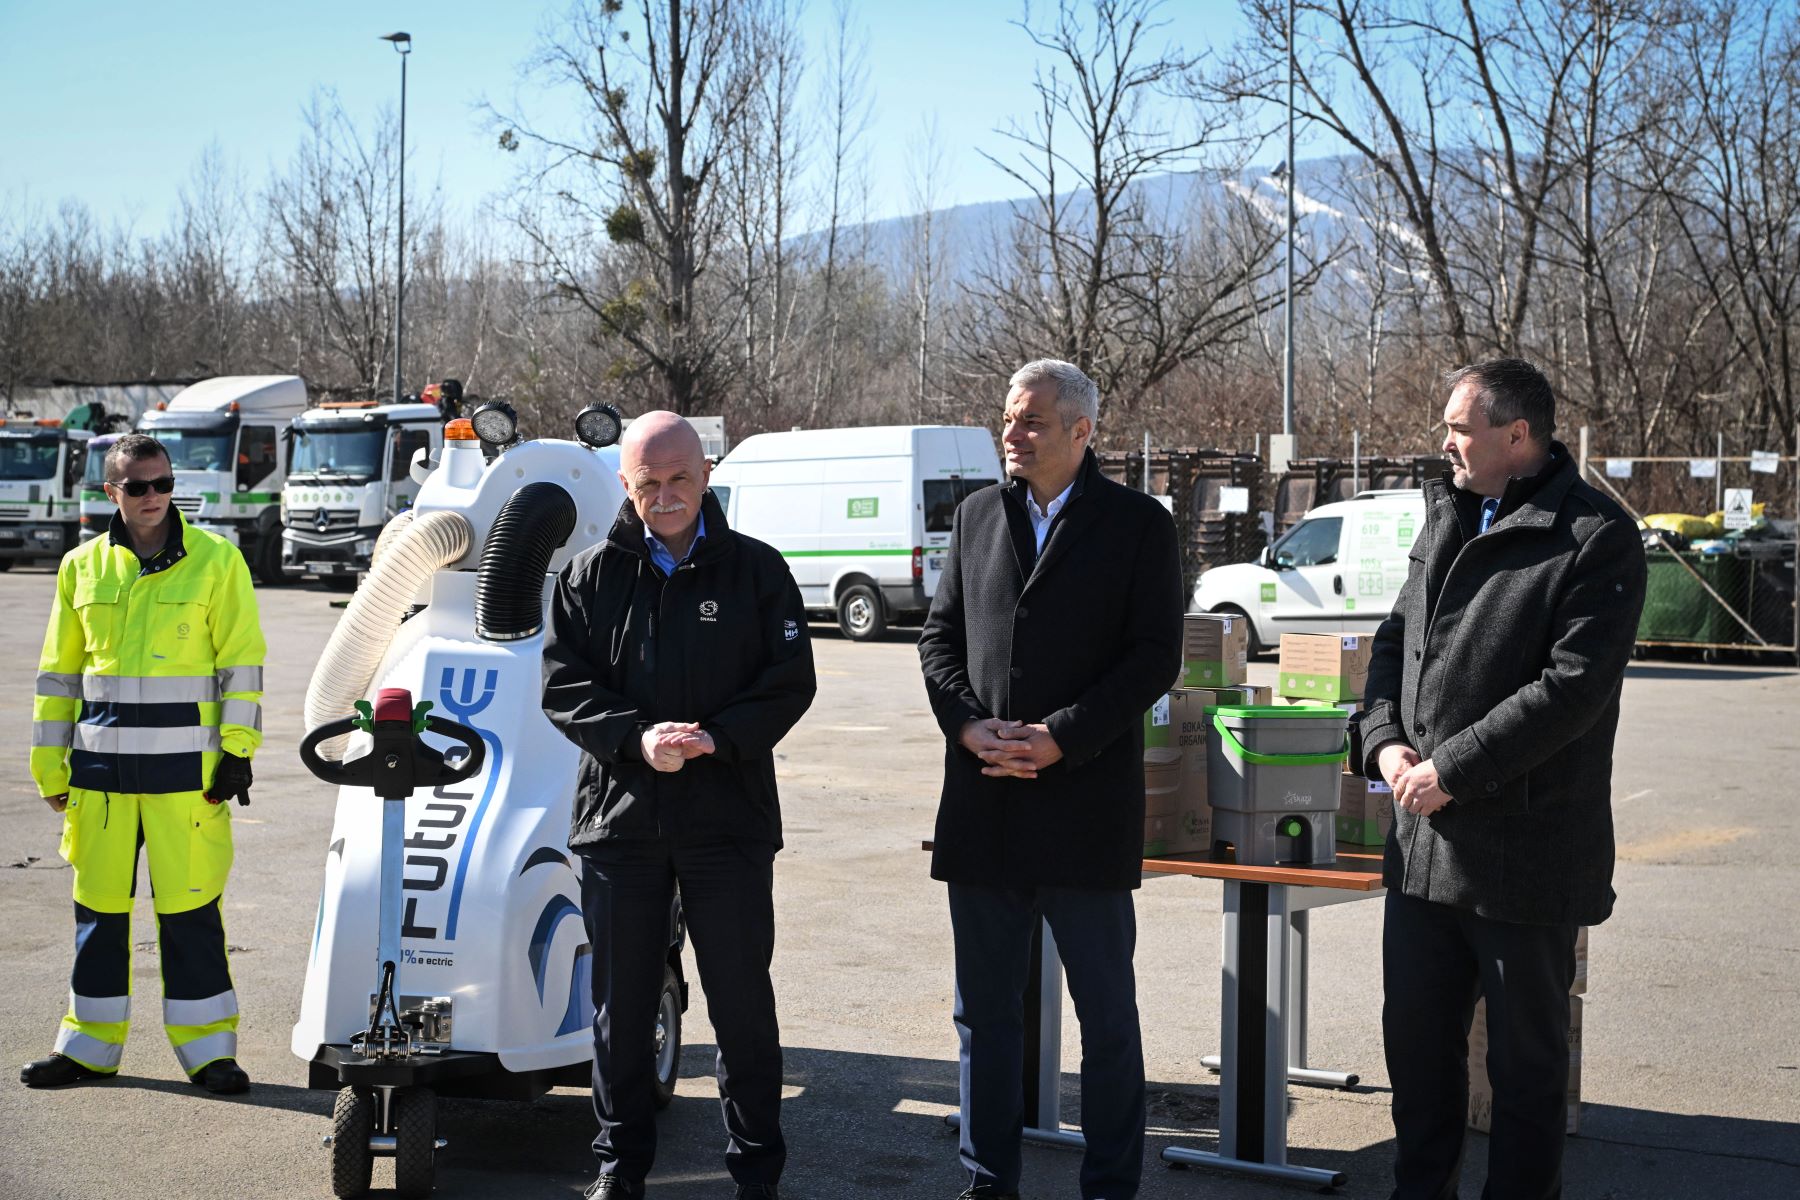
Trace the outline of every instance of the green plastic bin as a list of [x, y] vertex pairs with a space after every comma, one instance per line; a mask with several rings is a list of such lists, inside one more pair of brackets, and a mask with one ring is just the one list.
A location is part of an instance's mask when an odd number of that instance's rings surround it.
[[1685, 553], [1652, 550], [1646, 556], [1648, 570], [1645, 602], [1637, 634], [1639, 641], [1729, 644], [1750, 640], [1745, 630], [1701, 585], [1682, 563], [1693, 567], [1702, 580], [1727, 601], [1742, 609], [1748, 601], [1748, 562], [1734, 555]]

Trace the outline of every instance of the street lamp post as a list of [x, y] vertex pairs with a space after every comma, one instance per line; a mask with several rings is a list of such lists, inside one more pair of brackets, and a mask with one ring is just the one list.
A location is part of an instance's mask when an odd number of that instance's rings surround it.
[[1295, 12], [1293, 0], [1289, 0], [1287, 16], [1288, 70], [1287, 84], [1286, 165], [1285, 265], [1283, 399], [1283, 434], [1294, 434], [1294, 311], [1295, 163], [1294, 108], [1295, 74]]
[[405, 239], [404, 174], [405, 170], [406, 86], [407, 60], [411, 47], [410, 33], [396, 32], [380, 37], [392, 44], [401, 57], [401, 98], [400, 121], [397, 270], [395, 303], [393, 393], [393, 400], [397, 404], [403, 401], [403, 384], [401, 370], [403, 347], [404, 253]]

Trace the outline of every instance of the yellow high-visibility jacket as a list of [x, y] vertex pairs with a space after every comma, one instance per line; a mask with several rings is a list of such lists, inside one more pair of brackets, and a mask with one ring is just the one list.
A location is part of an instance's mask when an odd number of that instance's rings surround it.
[[189, 526], [177, 511], [167, 546], [147, 564], [131, 550], [117, 515], [109, 532], [64, 555], [58, 574], [56, 596], [42, 651], [35, 696], [31, 770], [41, 795], [53, 796], [75, 789], [138, 794], [197, 792], [209, 785], [221, 750], [248, 759], [261, 744], [262, 667], [265, 649], [255, 593], [244, 558], [230, 541]]

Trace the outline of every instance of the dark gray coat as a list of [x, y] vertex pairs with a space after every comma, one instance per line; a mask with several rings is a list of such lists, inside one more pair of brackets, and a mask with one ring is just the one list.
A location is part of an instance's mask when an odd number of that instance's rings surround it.
[[[1174, 521], [1155, 499], [1105, 479], [1090, 451], [1068, 502], [1051, 524], [1043, 553], [1037, 556], [1021, 483], [986, 488], [970, 496], [956, 512], [950, 553], [919, 643], [927, 696], [947, 740], [943, 788], [936, 823], [932, 873], [937, 880], [1010, 887], [1136, 888], [1141, 880], [1144, 810], [1142, 715], [1181, 672], [1182, 589]], [[1029, 780], [983, 776], [981, 762], [957, 741], [966, 721], [990, 717], [1045, 723], [1065, 757]]]
[[1512, 481], [1490, 531], [1477, 537], [1481, 498], [1442, 479], [1427, 482], [1425, 528], [1411, 550], [1408, 580], [1376, 637], [1360, 731], [1368, 775], [1379, 779], [1375, 756], [1383, 743], [1402, 740], [1433, 762], [1452, 802], [1425, 819], [1398, 810], [1385, 850], [1384, 883], [1408, 895], [1513, 922], [1599, 924], [1613, 909], [1614, 840], [1610, 802], [1613, 749], [1623, 675], [1630, 658], [1644, 596], [1646, 568], [1639, 532], [1623, 510], [1584, 481], [1565, 447], [1556, 446], [1556, 457], [1536, 479]]

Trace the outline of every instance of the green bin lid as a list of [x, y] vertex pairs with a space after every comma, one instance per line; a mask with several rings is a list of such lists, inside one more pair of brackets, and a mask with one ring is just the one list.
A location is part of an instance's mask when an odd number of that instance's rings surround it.
[[1310, 719], [1317, 720], [1330, 715], [1349, 716], [1344, 710], [1334, 705], [1312, 706], [1248, 706], [1226, 705], [1204, 707], [1204, 714], [1243, 719]]

